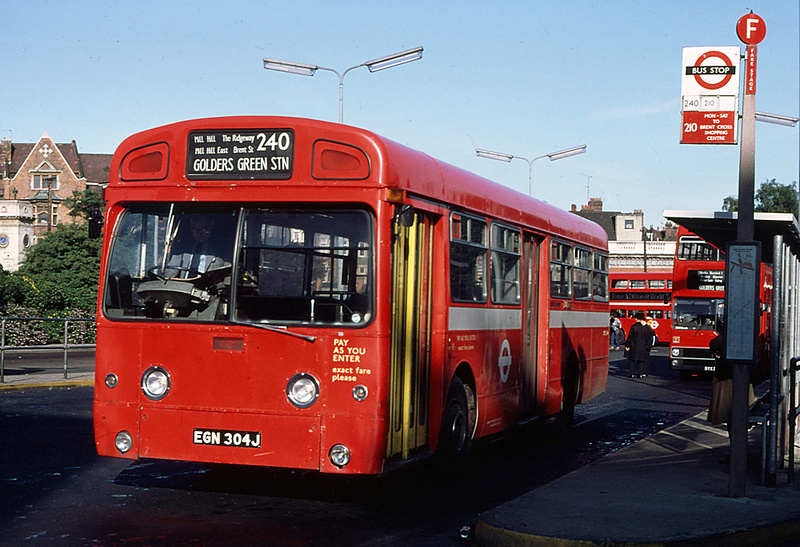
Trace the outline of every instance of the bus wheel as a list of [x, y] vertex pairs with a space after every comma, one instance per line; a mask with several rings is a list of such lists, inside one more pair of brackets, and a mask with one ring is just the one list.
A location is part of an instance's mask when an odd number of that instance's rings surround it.
[[448, 460], [458, 460], [464, 458], [470, 452], [471, 446], [472, 425], [470, 421], [470, 415], [466, 387], [460, 378], [454, 377], [448, 392], [447, 403], [444, 412], [440, 433], [437, 453]]
[[571, 428], [574, 424], [574, 416], [576, 403], [580, 390], [580, 377], [578, 364], [576, 360], [572, 359], [567, 364], [566, 372], [562, 381], [563, 396], [562, 401], [562, 408], [559, 414], [560, 422], [567, 428]]

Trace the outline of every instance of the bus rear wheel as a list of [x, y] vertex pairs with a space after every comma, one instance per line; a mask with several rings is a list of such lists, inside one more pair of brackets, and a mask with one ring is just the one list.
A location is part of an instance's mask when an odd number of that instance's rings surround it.
[[437, 450], [438, 454], [448, 460], [459, 460], [464, 458], [471, 450], [472, 427], [468, 403], [467, 388], [461, 379], [456, 376], [452, 382], [448, 392], [447, 402], [444, 412]]

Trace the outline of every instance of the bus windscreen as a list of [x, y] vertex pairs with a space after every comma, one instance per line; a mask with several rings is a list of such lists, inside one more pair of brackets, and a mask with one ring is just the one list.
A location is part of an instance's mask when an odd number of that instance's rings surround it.
[[123, 212], [113, 239], [105, 288], [104, 305], [109, 318], [134, 318], [161, 320], [226, 321], [287, 324], [358, 325], [367, 323], [371, 319], [372, 220], [366, 211], [289, 211], [208, 204], [204, 206], [174, 203], [131, 206]]

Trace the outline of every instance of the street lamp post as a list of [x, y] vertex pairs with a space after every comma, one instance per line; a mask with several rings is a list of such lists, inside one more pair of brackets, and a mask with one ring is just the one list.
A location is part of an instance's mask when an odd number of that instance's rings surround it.
[[524, 157], [481, 149], [476, 149], [476, 155], [483, 158], [492, 159], [500, 161], [509, 162], [513, 159], [520, 159], [526, 161], [529, 166], [529, 195], [532, 195], [532, 164], [539, 159], [548, 158], [553, 161], [584, 153], [586, 152], [586, 145], [581, 145], [575, 147], [539, 156], [529, 160]]
[[318, 69], [335, 73], [339, 79], [339, 123], [343, 123], [343, 81], [346, 74], [354, 69], [366, 66], [370, 72], [375, 72], [421, 59], [423, 51], [422, 46], [368, 61], [348, 68], [341, 73], [334, 69], [320, 66], [268, 58], [263, 58], [263, 65], [265, 69], [302, 75], [313, 76]]
[[[755, 122], [765, 122], [790, 127], [794, 127], [800, 120], [800, 118], [792, 116], [768, 113], [756, 111], [754, 111]], [[798, 203], [797, 218], [800, 218], [800, 185], [798, 185]]]

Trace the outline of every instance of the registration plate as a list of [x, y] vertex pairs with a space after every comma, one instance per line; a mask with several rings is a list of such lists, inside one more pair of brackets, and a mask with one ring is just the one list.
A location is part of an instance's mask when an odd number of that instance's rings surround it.
[[261, 432], [253, 431], [220, 430], [212, 429], [205, 429], [195, 428], [193, 431], [193, 444], [220, 446], [259, 448], [261, 445]]

